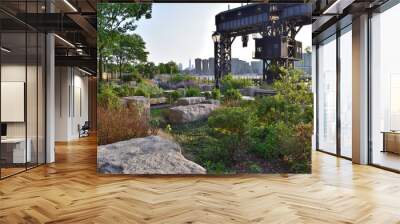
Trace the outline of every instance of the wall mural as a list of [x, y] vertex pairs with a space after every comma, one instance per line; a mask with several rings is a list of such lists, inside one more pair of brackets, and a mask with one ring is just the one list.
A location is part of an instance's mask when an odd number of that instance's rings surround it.
[[109, 174], [228, 174], [251, 173], [311, 173], [311, 137], [313, 130], [313, 96], [311, 90], [311, 28], [311, 6], [307, 4], [259, 4], [195, 3], [186, 4], [156, 3], [150, 4], [104, 3], [98, 5], [98, 68], [99, 72], [98, 105], [98, 172]]

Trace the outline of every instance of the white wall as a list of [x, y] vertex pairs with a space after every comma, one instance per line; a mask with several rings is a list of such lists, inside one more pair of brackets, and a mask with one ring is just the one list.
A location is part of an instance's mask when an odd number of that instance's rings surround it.
[[88, 121], [88, 78], [81, 72], [78, 69], [70, 67], [56, 67], [56, 80], [55, 84], [56, 88], [55, 95], [55, 141], [68, 141], [79, 138], [78, 125], [83, 125], [85, 121]]

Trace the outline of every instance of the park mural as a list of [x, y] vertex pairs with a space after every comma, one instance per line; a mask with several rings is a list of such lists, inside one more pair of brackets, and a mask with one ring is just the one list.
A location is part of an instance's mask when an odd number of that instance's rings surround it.
[[[304, 57], [311, 54], [311, 50], [295, 39], [302, 27], [311, 25], [311, 7], [306, 4], [264, 4], [228, 5], [212, 16], [213, 26], [205, 33], [210, 43], [208, 59], [196, 59], [189, 55], [187, 66], [171, 56], [170, 60], [160, 61], [152, 60], [152, 56], [168, 48], [148, 48], [154, 40], [140, 34], [139, 30], [150, 24], [145, 22], [154, 20], [168, 9], [177, 10], [179, 4], [165, 3], [142, 4], [124, 3], [98, 3], [98, 37], [97, 41], [98, 67], [98, 126], [97, 171], [104, 174], [182, 174], [186, 175], [262, 173], [311, 173], [311, 142], [313, 131], [313, 99], [311, 83], [311, 67], [307, 68]], [[232, 57], [235, 42], [241, 42], [240, 47], [248, 47], [255, 51], [250, 62]], [[174, 35], [166, 26], [174, 26], [174, 16], [161, 31]], [[187, 50], [183, 43], [177, 48], [183, 56]], [[199, 20], [197, 12], [186, 21]], [[200, 52], [202, 45], [193, 43], [192, 47]], [[185, 4], [185, 9], [192, 6], [195, 11], [198, 4]], [[214, 3], [200, 3], [214, 9]], [[186, 32], [187, 39], [194, 34]], [[178, 26], [173, 29], [188, 29]]]

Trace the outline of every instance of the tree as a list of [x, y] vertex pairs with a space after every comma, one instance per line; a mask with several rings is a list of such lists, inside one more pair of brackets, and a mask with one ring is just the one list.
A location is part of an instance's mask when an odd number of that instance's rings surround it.
[[158, 68], [160, 74], [177, 74], [179, 71], [178, 65], [175, 62], [171, 61], [167, 63], [159, 63]]
[[97, 17], [98, 25], [98, 29], [97, 48], [99, 57], [98, 62], [100, 78], [101, 79], [103, 71], [103, 63], [105, 58], [110, 56], [110, 55], [113, 50], [114, 44], [116, 39], [118, 39], [120, 34], [128, 33], [132, 33], [136, 28], [135, 22], [143, 17], [147, 19], [151, 18], [152, 6], [151, 4], [134, 4], [112, 3], [106, 3], [102, 4], [98, 4], [98, 11]]
[[114, 46], [112, 52], [119, 66], [119, 72], [121, 78], [123, 67], [123, 65], [133, 64], [133, 65], [137, 64], [141, 62], [145, 62], [147, 59], [148, 52], [145, 51], [145, 44], [143, 40], [139, 35], [135, 34], [119, 34], [116, 42], [114, 43], [115, 47]]

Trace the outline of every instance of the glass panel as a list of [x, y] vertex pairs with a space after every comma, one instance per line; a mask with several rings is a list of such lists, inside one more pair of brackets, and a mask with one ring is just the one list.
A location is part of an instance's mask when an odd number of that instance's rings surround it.
[[372, 55], [371, 100], [371, 110], [372, 158], [372, 163], [393, 169], [400, 170], [400, 105], [399, 101], [400, 91], [400, 69], [398, 57], [400, 50], [400, 46], [398, 43], [398, 35], [400, 28], [397, 24], [400, 19], [400, 5], [397, 5], [392, 8], [380, 14], [374, 15], [371, 20], [372, 30]]
[[352, 157], [352, 36], [351, 27], [347, 32], [342, 34], [340, 38], [340, 96], [340, 110], [341, 132], [341, 155], [350, 158]]
[[336, 43], [335, 36], [334, 36], [324, 43], [320, 44], [318, 51], [318, 120], [318, 148], [321, 150], [336, 154]]
[[45, 49], [45, 34], [39, 34], [38, 57], [39, 58], [38, 65], [38, 164], [41, 164], [45, 163], [45, 68], [45, 56], [46, 58]]
[[25, 170], [26, 160], [30, 161], [30, 150], [26, 151], [27, 144], [26, 144], [25, 99], [27, 66], [26, 68], [26, 33], [1, 33], [1, 43], [4, 50], [1, 50], [2, 57], [1, 58], [1, 119], [3, 130], [1, 143], [2, 177], [8, 176]]
[[38, 146], [37, 136], [38, 128], [38, 118], [37, 120], [38, 112], [37, 102], [38, 94], [38, 86], [37, 88], [38, 80], [38, 66], [37, 68], [38, 60], [38, 48], [37, 50], [38, 42], [38, 37], [36, 32], [27, 33], [28, 62], [27, 63], [27, 82], [26, 86], [27, 90], [26, 97], [27, 109], [27, 135], [28, 151], [32, 152], [27, 154], [30, 158], [29, 157], [27, 167], [29, 168], [37, 165], [38, 152], [37, 154]]

